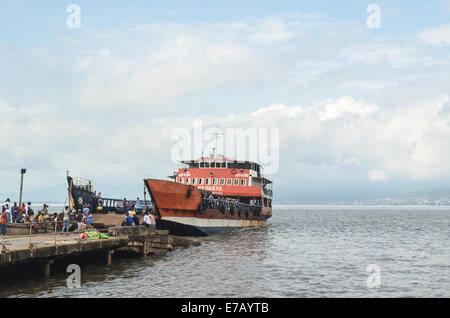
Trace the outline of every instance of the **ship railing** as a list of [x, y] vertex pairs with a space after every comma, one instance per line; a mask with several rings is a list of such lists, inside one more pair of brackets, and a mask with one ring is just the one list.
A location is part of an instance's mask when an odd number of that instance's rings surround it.
[[223, 199], [209, 198], [203, 198], [203, 203], [206, 208], [211, 208], [211, 209], [223, 207], [227, 210], [231, 208], [236, 209], [243, 209], [249, 212], [255, 213], [256, 212], [261, 212], [262, 208], [260, 205], [252, 205], [240, 202]]

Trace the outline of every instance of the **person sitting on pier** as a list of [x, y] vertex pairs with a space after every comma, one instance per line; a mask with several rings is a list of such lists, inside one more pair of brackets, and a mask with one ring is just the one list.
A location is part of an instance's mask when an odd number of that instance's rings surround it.
[[133, 211], [133, 221], [136, 226], [139, 226], [140, 225], [140, 221], [138, 216], [137, 215], [135, 211]]
[[45, 221], [45, 216], [43, 211], [39, 211], [38, 213], [37, 222], [40, 223], [44, 223]]
[[147, 227], [147, 228], [151, 226], [152, 224], [151, 220], [149, 216], [149, 214], [147, 211], [144, 216], [143, 223], [141, 223]]
[[130, 210], [126, 215], [124, 220], [122, 224], [122, 226], [133, 226], [133, 219], [131, 215], [132, 213]]
[[89, 225], [92, 223], [94, 223], [94, 220], [92, 214], [89, 214], [87, 220], [86, 219], [86, 224]]
[[25, 215], [24, 213], [20, 213], [19, 211], [19, 214], [16, 220], [16, 223], [24, 223]]

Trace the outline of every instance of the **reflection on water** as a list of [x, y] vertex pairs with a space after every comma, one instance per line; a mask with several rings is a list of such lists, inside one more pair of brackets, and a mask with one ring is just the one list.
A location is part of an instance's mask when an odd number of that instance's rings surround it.
[[[0, 296], [29, 297], [259, 297], [450, 297], [450, 265], [449, 236], [450, 212], [448, 208], [384, 207], [284, 206], [276, 208], [267, 227], [241, 230], [223, 233], [202, 239], [202, 245], [174, 251], [162, 256], [154, 256], [146, 258], [113, 258], [113, 265], [108, 267], [98, 258], [84, 260], [82, 266], [82, 287], [78, 289], [67, 289], [65, 282], [67, 276], [62, 263], [50, 280], [32, 279], [19, 274], [17, 279], [1, 285]], [[370, 263], [381, 267], [381, 288], [369, 289], [365, 283], [369, 274], [365, 271]]]

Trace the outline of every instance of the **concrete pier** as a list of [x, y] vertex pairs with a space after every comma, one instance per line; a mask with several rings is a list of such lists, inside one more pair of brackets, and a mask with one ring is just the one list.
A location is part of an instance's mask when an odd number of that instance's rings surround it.
[[113, 260], [113, 255], [117, 252], [125, 252], [145, 257], [149, 254], [162, 254], [172, 250], [178, 247], [186, 247], [200, 244], [197, 239], [171, 236], [167, 231], [163, 231], [157, 230], [153, 227], [147, 228], [143, 226], [125, 227], [111, 227], [108, 231], [109, 239], [89, 239], [79, 240], [79, 233], [62, 234], [37, 234], [30, 236], [7, 236], [0, 243], [2, 246], [0, 256], [0, 270], [5, 267], [33, 261], [38, 261], [43, 264], [43, 276], [48, 278], [51, 274], [51, 266], [56, 259], [96, 252], [101, 253], [106, 256], [105, 263], [110, 266]]

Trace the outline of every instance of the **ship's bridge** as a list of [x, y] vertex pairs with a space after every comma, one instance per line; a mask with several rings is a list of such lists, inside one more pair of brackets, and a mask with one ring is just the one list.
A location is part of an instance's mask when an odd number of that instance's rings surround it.
[[197, 160], [180, 161], [182, 164], [187, 165], [187, 168], [199, 168], [212, 169], [210, 168], [219, 169], [229, 169], [250, 170], [255, 172], [255, 177], [262, 178], [263, 176], [263, 167], [257, 163], [250, 161], [241, 161], [228, 159], [224, 157], [203, 157]]
[[272, 187], [272, 182], [263, 176], [263, 168], [257, 163], [250, 161], [231, 160], [224, 157], [203, 157], [197, 160], [189, 160], [181, 161], [182, 166], [178, 170], [172, 177], [176, 182], [196, 186], [200, 189], [208, 190], [219, 195], [237, 196], [264, 197], [270, 200], [273, 196]]

